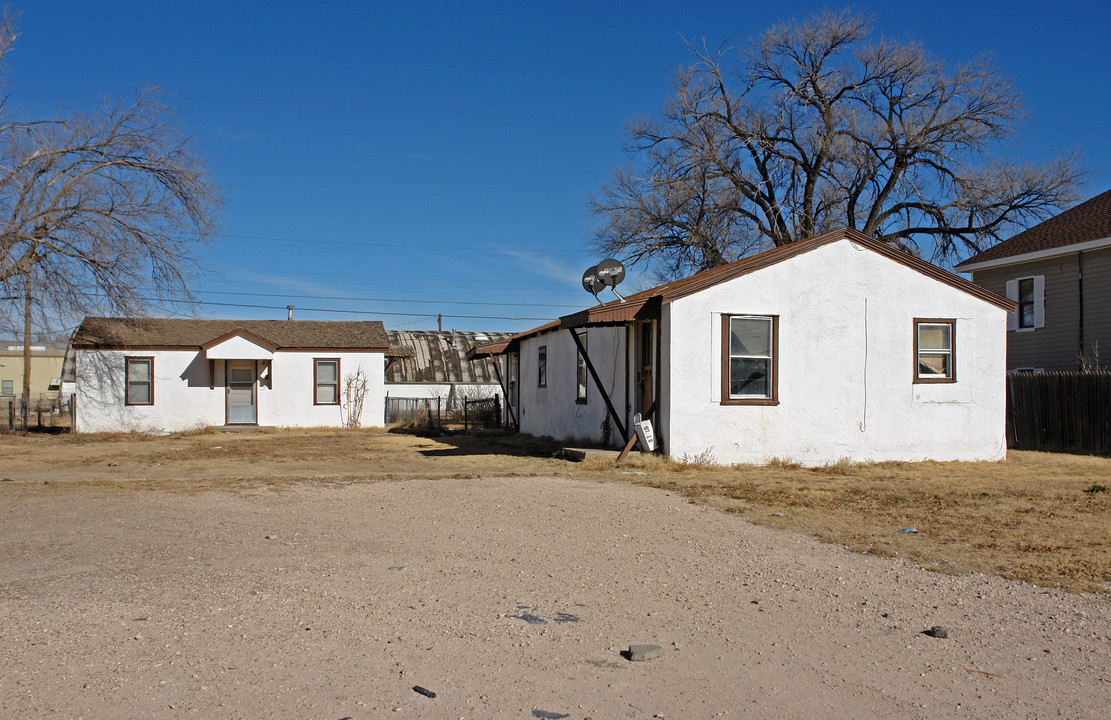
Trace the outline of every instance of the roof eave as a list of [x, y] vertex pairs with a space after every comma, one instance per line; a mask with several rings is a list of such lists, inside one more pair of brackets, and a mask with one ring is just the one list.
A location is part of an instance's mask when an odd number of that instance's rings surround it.
[[1031, 252], [1005, 256], [1000, 258], [977, 262], [974, 258], [957, 265], [954, 269], [961, 272], [970, 272], [1057, 257], [1092, 250], [1111, 247], [1111, 237], [1099, 239]]

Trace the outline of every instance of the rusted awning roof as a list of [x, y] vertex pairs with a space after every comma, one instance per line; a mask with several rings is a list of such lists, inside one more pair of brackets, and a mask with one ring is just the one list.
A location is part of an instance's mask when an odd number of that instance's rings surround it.
[[516, 348], [521, 339], [541, 334], [560, 328], [560, 320], [555, 320], [528, 331], [514, 335], [508, 338], [498, 340], [493, 342], [476, 344], [467, 354], [467, 359], [473, 359], [477, 357], [484, 357], [498, 355]]

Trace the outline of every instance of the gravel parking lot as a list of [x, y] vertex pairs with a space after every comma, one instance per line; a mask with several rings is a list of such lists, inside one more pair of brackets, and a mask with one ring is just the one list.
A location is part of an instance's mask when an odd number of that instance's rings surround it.
[[[984, 575], [942, 575], [899, 560], [858, 554], [793, 533], [749, 524], [736, 515], [691, 503], [676, 493], [631, 485], [544, 476], [270, 484], [257, 479], [213, 485], [147, 482], [142, 488], [19, 480], [0, 484], [0, 709], [2, 717], [411, 718], [707, 718], [718, 717], [997, 718], [1101, 717], [1111, 702], [1111, 606], [1105, 596], [1071, 594]], [[620, 653], [636, 643], [658, 645], [661, 657], [631, 663]], [[933, 625], [948, 628], [947, 639], [922, 634]]]

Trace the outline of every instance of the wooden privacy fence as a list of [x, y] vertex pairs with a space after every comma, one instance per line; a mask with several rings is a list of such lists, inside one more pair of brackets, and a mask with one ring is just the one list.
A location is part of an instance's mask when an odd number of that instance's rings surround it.
[[1021, 372], [1009, 374], [1007, 380], [1007, 423], [1008, 445], [1012, 449], [1104, 454], [1111, 454], [1111, 372], [1054, 371], [1038, 373]]

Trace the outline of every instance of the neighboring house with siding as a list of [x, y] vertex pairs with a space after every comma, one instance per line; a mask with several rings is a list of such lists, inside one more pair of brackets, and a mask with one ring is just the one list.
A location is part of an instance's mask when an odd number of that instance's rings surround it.
[[345, 380], [361, 369], [368, 383], [360, 422], [364, 427], [384, 425], [384, 393], [383, 370], [388, 342], [382, 322], [282, 321], [88, 317], [76, 331], [70, 345], [76, 401], [76, 430], [81, 431], [174, 431], [220, 425], [303, 426], [342, 426], [347, 418]]
[[441, 398], [451, 407], [463, 398], [490, 398], [503, 395], [500, 369], [494, 360], [488, 357], [469, 360], [466, 353], [475, 345], [508, 339], [511, 334], [453, 331], [387, 331], [389, 347], [385, 372], [385, 390], [387, 397], [420, 399]]
[[[52, 401], [58, 398], [64, 353], [60, 350], [44, 346], [32, 345], [31, 352], [30, 398], [32, 404], [44, 401]], [[22, 344], [4, 343], [0, 345], [0, 408], [6, 409], [8, 403], [16, 401], [22, 397], [23, 387], [24, 352]]]
[[814, 466], [840, 461], [933, 460], [997, 460], [1005, 457], [1005, 342], [1007, 315], [1013, 303], [966, 280], [849, 229], [843, 229], [778, 248], [567, 316], [502, 342], [476, 346], [474, 353], [504, 356], [514, 390], [506, 406], [523, 432], [622, 447], [630, 439], [634, 413], [651, 419], [663, 451], [674, 457], [707, 457], [719, 463], [768, 463], [777, 459]]
[[1016, 301], [1016, 311], [1009, 316], [1007, 334], [1008, 370], [1074, 370], [1098, 360], [1102, 367], [1111, 366], [1111, 191], [1107, 191], [978, 254], [956, 266], [956, 270], [969, 273], [974, 283]]

